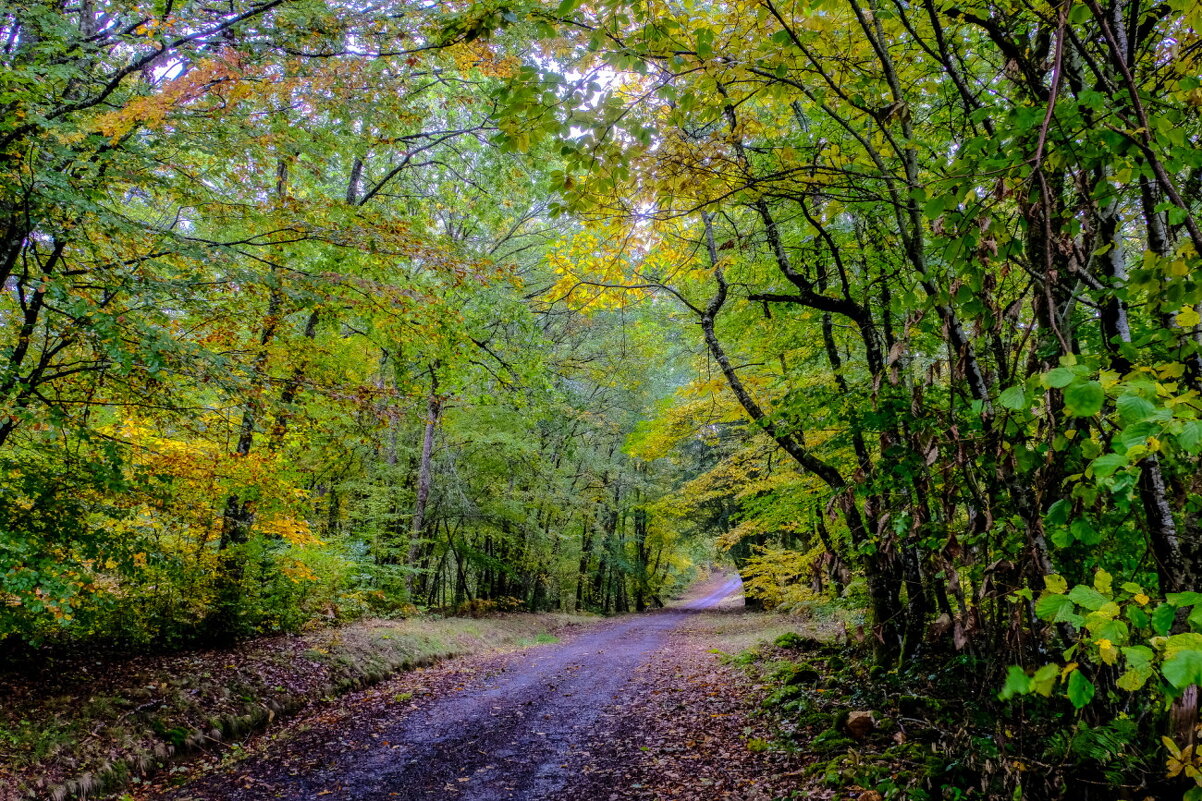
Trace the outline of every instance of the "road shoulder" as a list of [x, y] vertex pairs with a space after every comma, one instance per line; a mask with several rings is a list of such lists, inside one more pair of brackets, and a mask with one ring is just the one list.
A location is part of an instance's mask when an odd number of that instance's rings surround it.
[[606, 724], [595, 731], [586, 751], [577, 754], [576, 778], [560, 795], [564, 800], [586, 798], [604, 801], [653, 799], [767, 801], [788, 796], [802, 787], [804, 763], [797, 755], [775, 747], [772, 721], [757, 711], [766, 690], [732, 660], [731, 656], [796, 628], [796, 623], [775, 615], [745, 612], [728, 602], [715, 611], [696, 613], [669, 635], [667, 643], [637, 672], [623, 701], [606, 712]]

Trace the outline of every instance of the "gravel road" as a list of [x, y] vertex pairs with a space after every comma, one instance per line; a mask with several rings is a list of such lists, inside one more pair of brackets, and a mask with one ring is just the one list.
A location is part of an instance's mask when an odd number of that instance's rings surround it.
[[[724, 576], [702, 585], [686, 602], [658, 612], [626, 617], [597, 626], [565, 642], [528, 649], [500, 662], [497, 671], [484, 671], [460, 688], [384, 720], [342, 720], [338, 740], [342, 747], [301, 760], [268, 752], [253, 760], [206, 776], [157, 798], [235, 801], [334, 799], [353, 801], [441, 799], [483, 801], [557, 799], [579, 766], [587, 762], [591, 734], [622, 706], [638, 667], [665, 645], [668, 635], [693, 613], [712, 608], [740, 589], [739, 579]], [[283, 738], [278, 747], [288, 749], [289, 741]]]

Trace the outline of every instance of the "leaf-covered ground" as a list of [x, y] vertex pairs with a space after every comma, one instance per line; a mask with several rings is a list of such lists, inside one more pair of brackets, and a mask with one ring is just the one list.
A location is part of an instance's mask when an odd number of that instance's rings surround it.
[[[759, 714], [759, 703], [768, 687], [754, 682], [749, 673], [726, 657], [769, 640], [789, 629], [789, 620], [776, 616], [743, 612], [739, 607], [728, 604], [716, 611], [697, 615], [671, 633], [665, 646], [637, 670], [624, 700], [609, 712], [609, 725], [595, 731], [578, 777], [566, 789], [564, 798], [617, 799], [768, 801], [803, 790], [806, 755], [782, 750], [774, 745], [773, 720]], [[808, 787], [800, 798], [826, 798], [830, 794], [816, 795]]]

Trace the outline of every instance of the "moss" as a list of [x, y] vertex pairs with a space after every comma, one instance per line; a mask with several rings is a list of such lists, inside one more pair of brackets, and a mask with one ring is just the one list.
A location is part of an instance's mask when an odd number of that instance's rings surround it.
[[829, 754], [846, 750], [854, 746], [855, 742], [837, 729], [832, 728], [822, 732], [810, 741], [810, 749], [817, 754]]
[[795, 632], [788, 632], [777, 637], [774, 642], [774, 645], [779, 648], [793, 650], [818, 650], [824, 648], [825, 644], [821, 641], [809, 636], [799, 634]]
[[782, 707], [789, 703], [805, 697], [807, 690], [802, 687], [786, 684], [764, 698], [761, 705], [765, 708], [769, 708]]
[[785, 680], [786, 684], [793, 686], [804, 685], [815, 685], [821, 680], [822, 675], [819, 671], [808, 665], [797, 665], [793, 671]]
[[761, 753], [771, 750], [772, 744], [767, 740], [760, 738], [752, 738], [747, 741], [747, 746], [750, 751], [754, 753]]
[[812, 729], [817, 728], [825, 728], [835, 725], [835, 716], [828, 712], [818, 711], [804, 712], [795, 719], [795, 723], [799, 726]]
[[922, 719], [940, 715], [945, 705], [939, 700], [931, 697], [909, 694], [903, 694], [896, 699], [896, 706], [899, 716]]

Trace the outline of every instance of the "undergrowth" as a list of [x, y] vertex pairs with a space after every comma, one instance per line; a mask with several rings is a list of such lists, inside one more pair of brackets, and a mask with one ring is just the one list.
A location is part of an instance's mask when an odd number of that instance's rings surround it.
[[[868, 648], [791, 633], [727, 658], [751, 671], [767, 689], [762, 711], [773, 719], [776, 736], [770, 746], [802, 754], [811, 787], [866, 801], [958, 801], [962, 799], [1000, 799], [1106, 801], [1118, 799], [1179, 798], [1182, 790], [1163, 785], [1164, 766], [1145, 755], [1154, 753], [1160, 731], [1158, 721], [1122, 715], [1112, 720], [1087, 720], [1059, 698], [1026, 698], [1023, 702], [998, 700], [998, 685], [983, 679], [999, 672], [985, 657], [951, 653], [929, 653], [890, 671], [873, 665]], [[848, 725], [850, 715], [872, 712], [870, 731], [853, 732]]]

